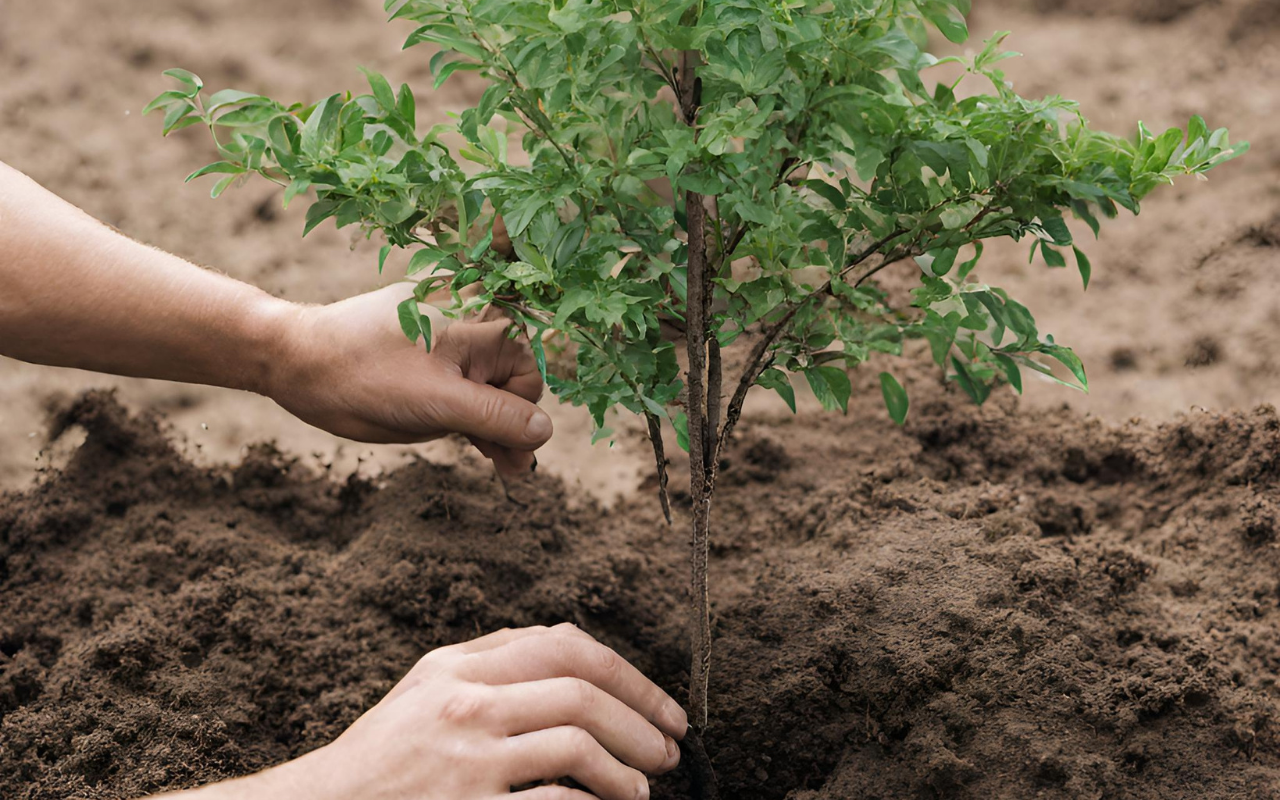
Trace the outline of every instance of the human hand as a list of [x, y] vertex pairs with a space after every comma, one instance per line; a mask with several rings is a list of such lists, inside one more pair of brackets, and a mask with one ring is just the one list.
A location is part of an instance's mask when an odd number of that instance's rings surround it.
[[[549, 628], [505, 629], [466, 643], [438, 649], [426, 655], [391, 692], [332, 743], [266, 774], [276, 788], [312, 798], [359, 798], [369, 800], [487, 800], [507, 796], [527, 800], [643, 800], [650, 796], [646, 773], [663, 773], [677, 766], [680, 754], [674, 739], [684, 737], [688, 719], [679, 705], [617, 654], [571, 624]], [[592, 793], [550, 784], [509, 794], [512, 786], [570, 777]]]
[[526, 475], [535, 463], [533, 452], [551, 437], [552, 420], [535, 405], [543, 390], [541, 376], [525, 338], [509, 338], [509, 321], [451, 322], [437, 313], [433, 317], [434, 342], [430, 352], [408, 341], [397, 324], [396, 306], [412, 294], [412, 284], [398, 284], [325, 306], [288, 305], [282, 315], [280, 352], [263, 392], [300, 419], [334, 434], [359, 441], [385, 443], [426, 441], [454, 432], [465, 434], [505, 478]]

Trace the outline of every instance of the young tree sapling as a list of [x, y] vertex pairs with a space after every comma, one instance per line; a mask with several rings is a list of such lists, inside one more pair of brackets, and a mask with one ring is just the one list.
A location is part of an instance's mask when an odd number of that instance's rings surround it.
[[[688, 707], [695, 732], [706, 728], [711, 629], [706, 575], [718, 466], [753, 385], [772, 389], [795, 411], [794, 376], [802, 376], [824, 408], [847, 411], [852, 386], [846, 370], [880, 355], [901, 355], [905, 340], [924, 339], [940, 372], [979, 404], [1002, 381], [1021, 391], [1024, 371], [1086, 390], [1085, 369], [1072, 351], [1039, 331], [1030, 311], [1002, 290], [973, 279], [987, 238], [1027, 238], [1046, 266], [1061, 269], [1071, 257], [1086, 289], [1092, 269], [1063, 216], [1068, 212], [1092, 230], [1178, 175], [1198, 175], [1246, 151], [1199, 118], [1156, 135], [1141, 124], [1130, 139], [1092, 130], [1070, 100], [1020, 98], [1001, 70], [1006, 33], [996, 33], [971, 55], [936, 58], [925, 51], [929, 26], [957, 44], [966, 40], [970, 0], [386, 0], [391, 18], [416, 23], [405, 46], [431, 45], [436, 89], [458, 71], [478, 72], [489, 84], [475, 105], [420, 132], [413, 91], [366, 70], [369, 94], [336, 93], [306, 106], [230, 89], [205, 96], [201, 79], [183, 69], [166, 72], [178, 83], [146, 108], [163, 110], [165, 134], [195, 124], [209, 128], [222, 158], [188, 176], [216, 175], [215, 198], [241, 176], [255, 173], [284, 187], [284, 203], [312, 192], [303, 235], [327, 219], [385, 238], [378, 269], [396, 248], [409, 251], [406, 271], [418, 281], [416, 295], [398, 309], [405, 335], [431, 343], [430, 323], [416, 305], [435, 290], [451, 291], [455, 316], [491, 305], [504, 309], [529, 338], [548, 385], [561, 399], [589, 408], [600, 438], [611, 436], [606, 413], [617, 406], [643, 416], [654, 448], [663, 510], [670, 521], [663, 428], [689, 451], [692, 507], [692, 656]], [[547, 373], [544, 333], [561, 331], [576, 348], [576, 368], [566, 374]], [[907, 392], [889, 372], [879, 380], [890, 418], [902, 424], [910, 411]], [[915, 276], [909, 299], [888, 293], [876, 277], [895, 264]], [[929, 86], [926, 71], [950, 64], [960, 77]], [[509, 131], [523, 131], [522, 154], [508, 151]], [[675, 346], [682, 339], [688, 362], [683, 380]], [[724, 382], [727, 350], [740, 367]], [[504, 227], [512, 249], [493, 246]]]

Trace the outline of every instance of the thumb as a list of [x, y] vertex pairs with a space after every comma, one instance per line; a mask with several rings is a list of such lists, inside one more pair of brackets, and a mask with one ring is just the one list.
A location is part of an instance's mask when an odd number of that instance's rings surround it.
[[477, 383], [460, 377], [450, 382], [443, 392], [440, 423], [451, 430], [516, 450], [533, 451], [545, 443], [552, 435], [553, 427], [550, 417], [533, 403], [513, 393], [485, 384]]

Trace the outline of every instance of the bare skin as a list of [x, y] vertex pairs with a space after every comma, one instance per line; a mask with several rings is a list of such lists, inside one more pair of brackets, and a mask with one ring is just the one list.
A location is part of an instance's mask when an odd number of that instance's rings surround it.
[[[683, 709], [618, 655], [570, 624], [555, 627], [502, 630], [466, 643], [433, 651], [421, 660], [389, 694], [333, 743], [288, 763], [256, 775], [187, 792], [165, 795], [155, 800], [350, 800], [489, 800], [506, 796], [523, 800], [644, 800], [649, 797], [648, 774], [664, 773], [678, 765], [679, 751], [674, 739], [683, 737], [688, 725]], [[570, 776], [592, 793], [554, 784], [512, 792], [510, 787]]]
[[431, 353], [411, 344], [399, 330], [394, 307], [412, 293], [410, 284], [399, 284], [325, 306], [296, 304], [124, 237], [47, 191], [22, 174], [0, 163], [0, 355], [40, 364], [241, 389], [266, 395], [302, 420], [337, 435], [366, 442], [421, 442], [455, 432], [466, 434], [506, 478], [527, 473], [534, 463], [533, 452], [552, 436], [552, 420], [534, 405], [544, 388], [532, 354], [522, 341], [509, 339], [505, 321], [441, 326]]
[[[58, 198], [20, 173], [0, 163], [0, 355], [34, 363], [243, 389], [267, 395], [303, 421], [344, 437], [371, 442], [415, 442], [461, 432], [507, 477], [528, 474], [537, 448], [552, 436], [551, 420], [535, 405], [544, 386], [526, 341], [511, 338], [506, 320], [446, 324], [438, 315], [432, 352], [411, 344], [399, 330], [394, 307], [411, 294], [411, 285], [396, 285], [325, 306], [298, 305], [126, 238]], [[680, 706], [617, 654], [572, 625], [506, 630], [427, 654], [385, 698], [331, 744], [262, 773], [164, 797], [168, 800], [484, 800], [508, 796], [532, 800], [641, 800], [649, 796], [648, 774], [674, 769], [688, 721]], [[547, 784], [514, 792], [511, 788], [569, 777], [591, 792]]]

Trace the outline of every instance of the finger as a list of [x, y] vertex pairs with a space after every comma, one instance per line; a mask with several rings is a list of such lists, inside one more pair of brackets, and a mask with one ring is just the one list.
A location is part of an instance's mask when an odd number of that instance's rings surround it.
[[552, 435], [553, 425], [548, 415], [528, 400], [495, 387], [461, 378], [438, 383], [439, 396], [438, 421], [444, 428], [517, 450], [532, 451], [544, 444]]
[[612, 755], [633, 768], [654, 774], [669, 771], [679, 762], [679, 749], [674, 740], [662, 733], [633, 709], [587, 681], [575, 678], [555, 678], [546, 680], [495, 687], [498, 726], [509, 736], [555, 727], [570, 726], [585, 729]]
[[577, 636], [592, 641], [596, 640], [573, 623], [563, 622], [551, 627], [540, 625], [517, 628], [503, 628], [465, 642], [445, 648], [465, 653], [475, 653], [493, 649], [518, 639], [537, 635], [560, 634]]
[[536, 458], [532, 452], [521, 450], [516, 450], [498, 445], [476, 437], [468, 437], [469, 440], [483, 456], [492, 461], [497, 472], [506, 480], [515, 480], [526, 478], [532, 474]]
[[687, 729], [687, 715], [677, 703], [617, 653], [588, 637], [562, 631], [541, 636], [520, 638], [473, 658], [462, 668], [469, 679], [494, 685], [521, 683], [561, 677], [578, 678], [589, 682], [623, 702], [668, 735], [680, 741]]
[[598, 800], [597, 796], [572, 788], [555, 785], [546, 785], [531, 789], [504, 795], [503, 798], [514, 798], [518, 800]]
[[505, 744], [510, 750], [508, 782], [514, 786], [538, 780], [552, 780], [567, 776], [584, 785], [602, 800], [647, 800], [649, 793], [648, 781], [642, 773], [626, 766], [610, 755], [592, 735], [581, 728], [563, 726], [507, 737]]
[[536, 403], [540, 400], [544, 392], [545, 388], [541, 373], [537, 368], [535, 362], [533, 371], [512, 374], [506, 381], [495, 385], [499, 388], [517, 395], [531, 402]]
[[467, 377], [476, 382], [500, 386], [514, 376], [538, 372], [537, 364], [526, 336], [522, 333], [513, 334], [513, 324], [507, 318], [486, 321], [469, 321], [451, 328], [441, 343], [440, 353], [455, 361]]
[[534, 626], [521, 628], [504, 628], [462, 643], [452, 646], [457, 651], [465, 653], [476, 653], [496, 648], [520, 638], [547, 633], [550, 629], [545, 626]]

